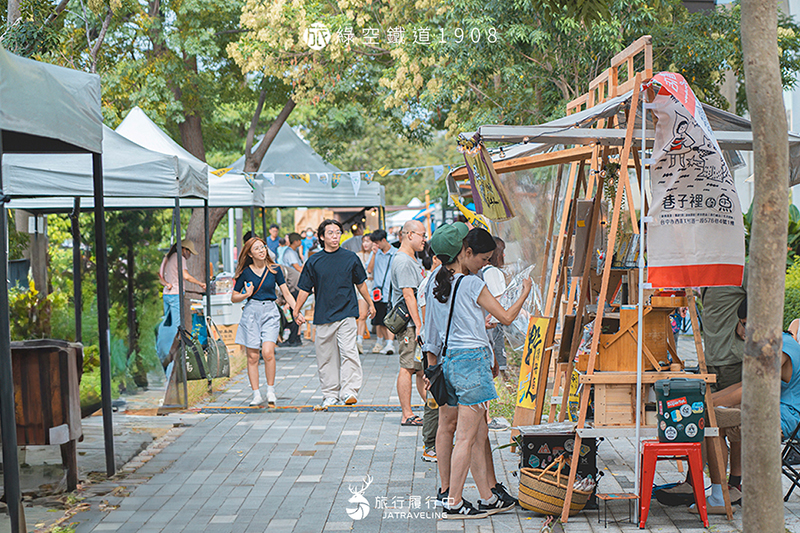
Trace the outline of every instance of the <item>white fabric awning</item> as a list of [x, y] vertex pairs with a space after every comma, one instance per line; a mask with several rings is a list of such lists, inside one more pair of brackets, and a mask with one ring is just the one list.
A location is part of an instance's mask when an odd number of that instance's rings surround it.
[[232, 172], [219, 176], [209, 173], [208, 177], [209, 185], [209, 207], [239, 207], [264, 206], [264, 186], [262, 181], [255, 179], [248, 181], [244, 175]]
[[178, 162], [180, 190], [180, 197], [208, 198], [208, 165], [195, 157], [174, 141], [153, 122], [144, 113], [140, 108], [134, 107], [116, 129], [116, 132], [137, 144], [150, 150], [179, 158]]
[[[104, 133], [102, 147], [104, 196], [113, 197], [173, 198], [179, 194], [177, 157], [150, 151], [103, 126]], [[2, 162], [4, 193], [13, 197], [93, 197], [92, 158], [91, 154], [12, 154], [4, 154]]]
[[20, 57], [8, 52], [0, 46], [0, 130], [56, 139], [90, 152], [99, 153], [102, 149], [102, 116], [100, 102], [100, 76]]

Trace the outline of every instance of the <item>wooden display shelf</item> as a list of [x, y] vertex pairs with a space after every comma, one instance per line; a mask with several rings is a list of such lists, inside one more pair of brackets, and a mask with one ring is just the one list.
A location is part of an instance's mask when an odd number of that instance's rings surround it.
[[[600, 372], [592, 374], [580, 376], [580, 383], [603, 384], [635, 384], [637, 380], [635, 372]], [[642, 384], [652, 384], [659, 380], [677, 378], [703, 379], [707, 383], [716, 383], [716, 374], [694, 374], [682, 372], [665, 372], [642, 372]]]

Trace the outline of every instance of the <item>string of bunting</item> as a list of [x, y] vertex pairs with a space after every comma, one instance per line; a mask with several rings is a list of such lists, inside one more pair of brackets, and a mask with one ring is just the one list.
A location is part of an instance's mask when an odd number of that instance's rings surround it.
[[[242, 173], [251, 187], [255, 187], [255, 180], [260, 179], [269, 184], [275, 186], [276, 176], [311, 183], [312, 179], [326, 186], [330, 184], [331, 188], [336, 188], [343, 181], [350, 181], [355, 195], [359, 193], [362, 182], [369, 183], [388, 176], [404, 176], [408, 178], [420, 174], [427, 169], [432, 169], [435, 181], [440, 179], [445, 173], [449, 173], [457, 165], [432, 165], [428, 166], [411, 167], [391, 169], [384, 166], [377, 170], [329, 173], [284, 173], [246, 172]], [[220, 177], [231, 171], [232, 167], [215, 169], [210, 173]]]

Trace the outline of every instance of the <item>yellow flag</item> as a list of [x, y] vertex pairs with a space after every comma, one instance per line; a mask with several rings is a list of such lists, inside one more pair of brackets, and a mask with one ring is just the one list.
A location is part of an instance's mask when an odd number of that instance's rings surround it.
[[220, 177], [232, 170], [232, 166], [227, 168], [222, 168], [211, 171], [211, 173], [218, 177]]
[[381, 177], [386, 177], [391, 171], [391, 169], [386, 169], [385, 165], [378, 170], [376, 171], [380, 176]]
[[310, 174], [306, 173], [302, 173], [298, 174], [290, 174], [291, 179], [296, 179], [301, 180], [307, 183], [311, 182], [310, 181]]
[[468, 223], [474, 227], [482, 228], [488, 231], [491, 231], [488, 219], [484, 216], [476, 213], [467, 208], [461, 203], [456, 195], [451, 195], [451, 198], [459, 210], [467, 219]]

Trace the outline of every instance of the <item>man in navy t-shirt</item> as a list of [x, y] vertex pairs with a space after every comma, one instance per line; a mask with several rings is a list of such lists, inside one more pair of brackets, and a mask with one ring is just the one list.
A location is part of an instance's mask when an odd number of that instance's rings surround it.
[[315, 344], [320, 383], [324, 399], [322, 406], [326, 408], [343, 402], [348, 405], [355, 404], [362, 382], [362, 371], [356, 343], [357, 337], [356, 319], [359, 313], [354, 285], [369, 305], [369, 317], [374, 316], [375, 310], [366, 285], [367, 274], [358, 256], [354, 253], [340, 248], [339, 244], [343, 229], [340, 222], [328, 219], [319, 224], [318, 237], [324, 246], [323, 251], [310, 257], [303, 268], [298, 284], [299, 291], [294, 312], [295, 319], [300, 321], [300, 311], [311, 292], [315, 293], [315, 308], [313, 321], [316, 327]]

